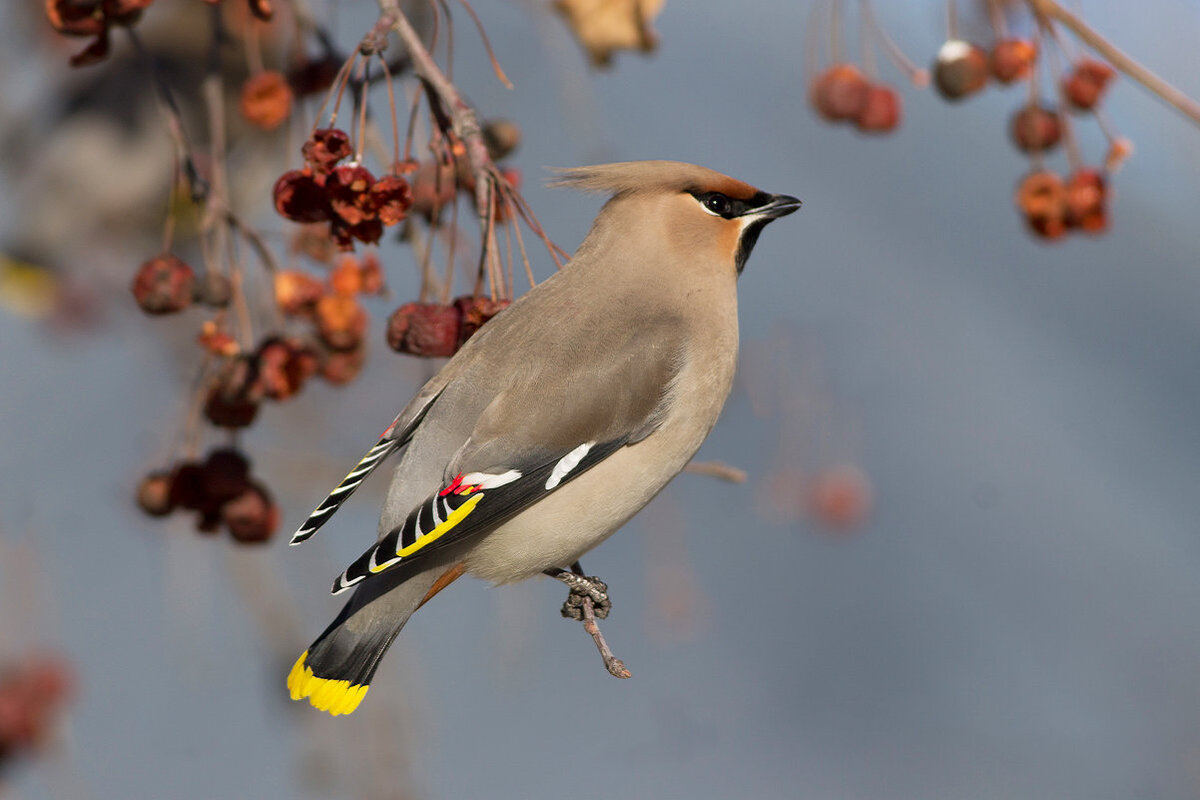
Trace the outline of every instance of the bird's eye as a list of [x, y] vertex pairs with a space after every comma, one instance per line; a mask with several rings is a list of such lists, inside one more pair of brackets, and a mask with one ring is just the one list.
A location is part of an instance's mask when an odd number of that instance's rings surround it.
[[732, 207], [730, 199], [725, 195], [718, 193], [711, 193], [704, 198], [703, 205], [711, 212], [719, 216], [726, 217], [730, 216]]

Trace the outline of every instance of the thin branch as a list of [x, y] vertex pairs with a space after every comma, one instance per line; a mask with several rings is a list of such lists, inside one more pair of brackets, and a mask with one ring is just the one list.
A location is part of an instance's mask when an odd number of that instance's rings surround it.
[[589, 596], [584, 596], [582, 604], [583, 616], [582, 624], [585, 630], [592, 638], [600, 654], [609, 673], [615, 677], [624, 679], [632, 677], [631, 673], [621, 660], [614, 655], [603, 636], [597, 624], [593, 609], [593, 599]]
[[1137, 82], [1188, 117], [1195, 123], [1200, 124], [1200, 104], [1122, 52], [1078, 17], [1053, 0], [1024, 0], [1035, 15], [1059, 22], [1068, 28], [1073, 34], [1106, 59], [1112, 66]]
[[747, 481], [748, 476], [746, 471], [717, 460], [709, 461], [691, 461], [685, 467], [685, 471], [694, 474], [709, 476], [737, 484], [741, 484]]

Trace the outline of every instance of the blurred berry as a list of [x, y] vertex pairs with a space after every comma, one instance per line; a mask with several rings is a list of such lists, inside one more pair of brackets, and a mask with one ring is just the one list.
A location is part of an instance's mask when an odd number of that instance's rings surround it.
[[221, 516], [233, 539], [241, 543], [262, 543], [269, 540], [278, 527], [280, 516], [278, 508], [274, 505], [265, 487], [256, 482], [249, 482], [241, 493], [223, 505], [221, 512]]
[[1060, 141], [1062, 134], [1062, 124], [1057, 112], [1049, 108], [1028, 104], [1013, 115], [1010, 126], [1010, 135], [1015, 145], [1024, 152], [1043, 152], [1054, 148]]
[[1062, 78], [1062, 92], [1070, 107], [1076, 110], [1085, 111], [1093, 109], [1099, 102], [1116, 73], [1107, 63], [1091, 58], [1083, 58], [1076, 62], [1071, 71]]
[[318, 301], [315, 312], [317, 331], [322, 341], [333, 350], [350, 350], [356, 348], [363, 340], [367, 325], [367, 313], [355, 299], [340, 295], [326, 295]]
[[205, 417], [214, 425], [219, 427], [238, 428], [249, 426], [256, 416], [263, 391], [258, 384], [256, 362], [250, 356], [241, 355], [231, 359], [224, 365], [210, 388], [204, 408]]
[[192, 302], [195, 283], [194, 271], [184, 262], [171, 254], [162, 254], [142, 264], [135, 276], [131, 288], [137, 304], [147, 313], [156, 315], [176, 312], [188, 307]]
[[902, 118], [902, 108], [900, 96], [894, 89], [883, 85], [871, 85], [868, 89], [862, 106], [854, 121], [859, 130], [866, 133], [886, 133], [895, 129]]
[[821, 117], [829, 121], [855, 120], [867, 98], [869, 83], [855, 65], [847, 63], [833, 65], [816, 77], [811, 87], [810, 94], [810, 102]]
[[1069, 176], [1065, 185], [1066, 220], [1068, 225], [1088, 233], [1096, 234], [1104, 232], [1108, 228], [1107, 205], [1107, 189], [1104, 175], [1094, 168], [1082, 167]]
[[219, 505], [239, 495], [246, 489], [250, 471], [250, 466], [245, 456], [239, 451], [233, 448], [220, 448], [210, 452], [201, 468], [201, 479], [204, 496], [213, 503]]
[[298, 339], [286, 339], [274, 337], [262, 341], [256, 355], [258, 367], [259, 383], [265, 396], [276, 401], [285, 401], [299, 392], [305, 381], [317, 371], [317, 353], [311, 345]]
[[1037, 59], [1037, 47], [1032, 41], [1020, 38], [999, 39], [992, 47], [988, 62], [991, 75], [1001, 84], [1009, 84], [1026, 78], [1031, 75]]
[[1030, 229], [1038, 237], [1049, 240], [1058, 239], [1067, 232], [1066, 213], [1066, 192], [1063, 182], [1057, 174], [1047, 170], [1039, 170], [1026, 175], [1020, 182], [1014, 199], [1017, 206]]
[[136, 500], [139, 507], [143, 512], [152, 517], [161, 517], [169, 514], [173, 511], [175, 506], [171, 499], [172, 489], [172, 481], [170, 473], [163, 471], [155, 471], [146, 475], [138, 485], [136, 496]]
[[987, 83], [989, 72], [987, 51], [977, 45], [962, 40], [952, 39], [945, 42], [939, 50], [933, 69], [933, 83], [943, 97], [950, 100], [960, 100], [981, 90]]
[[334, 385], [344, 385], [354, 380], [360, 373], [365, 362], [365, 347], [361, 344], [356, 349], [342, 351], [326, 350], [321, 353], [319, 365], [319, 374], [327, 382]]
[[274, 281], [275, 299], [280, 308], [285, 314], [292, 315], [306, 314], [312, 312], [317, 302], [325, 294], [325, 288], [317, 278], [298, 270], [283, 270], [276, 273]]
[[283, 74], [276, 71], [265, 71], [250, 77], [243, 86], [240, 101], [240, 109], [243, 116], [249, 123], [261, 129], [269, 131], [279, 127], [290, 115], [292, 103], [292, 92]]
[[817, 522], [835, 531], [847, 532], [862, 525], [870, 514], [873, 506], [873, 491], [869, 480], [864, 472], [855, 465], [837, 465], [823, 470], [813, 477], [808, 488], [806, 503], [807, 509]]

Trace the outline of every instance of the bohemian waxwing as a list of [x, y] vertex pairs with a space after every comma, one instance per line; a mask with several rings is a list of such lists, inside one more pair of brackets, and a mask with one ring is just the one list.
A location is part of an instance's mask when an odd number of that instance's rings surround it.
[[382, 437], [293, 536], [293, 545], [310, 537], [389, 454], [406, 447], [383, 506], [376, 543], [334, 581], [333, 593], [356, 589], [340, 614], [297, 661], [287, 680], [292, 699], [308, 698], [312, 705], [335, 715], [349, 713], [360, 703], [383, 654], [416, 609], [464, 572], [498, 584], [563, 572], [637, 513], [689, 462], [716, 421], [733, 381], [738, 340], [736, 282], [764, 225], [800, 208], [796, 197], [769, 194], [714, 171], [680, 162], [644, 161], [563, 170], [553, 185], [612, 195], [573, 258], [562, 270], [538, 285], [482, 327], [400, 413]]

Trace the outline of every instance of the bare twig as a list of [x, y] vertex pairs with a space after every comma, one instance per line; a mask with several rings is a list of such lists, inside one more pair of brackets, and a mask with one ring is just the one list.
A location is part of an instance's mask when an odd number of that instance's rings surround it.
[[719, 461], [713, 460], [711, 461], [691, 461], [685, 467], [685, 471], [690, 473], [709, 476], [737, 484], [745, 483], [748, 477], [746, 471]]
[[1137, 82], [1188, 117], [1195, 123], [1200, 124], [1200, 104], [1128, 56], [1089, 26], [1080, 18], [1053, 0], [1024, 0], [1036, 17], [1055, 20], [1069, 29], [1073, 34], [1106, 59], [1112, 66]]
[[618, 678], [631, 678], [631, 673], [621, 660], [615, 656], [605, 640], [599, 628], [594, 615], [592, 597], [584, 596], [582, 604], [583, 618], [582, 623], [585, 630], [592, 638], [600, 654], [609, 673]]

